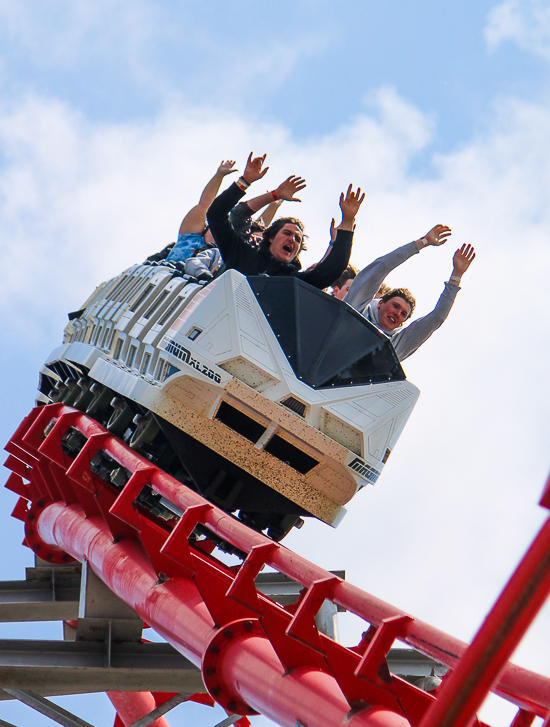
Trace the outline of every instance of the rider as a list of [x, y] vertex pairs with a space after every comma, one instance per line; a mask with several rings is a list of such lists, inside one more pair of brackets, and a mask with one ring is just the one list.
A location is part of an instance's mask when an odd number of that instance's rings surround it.
[[396, 288], [376, 300], [375, 295], [384, 279], [389, 272], [428, 246], [441, 246], [451, 234], [449, 226], [437, 225], [422, 238], [401, 247], [386, 255], [379, 258], [361, 271], [353, 281], [345, 300], [349, 304], [361, 312], [375, 325], [382, 330], [390, 337], [400, 361], [404, 360], [417, 350], [447, 318], [459, 290], [462, 276], [468, 269], [475, 256], [474, 247], [465, 244], [453, 255], [453, 270], [435, 307], [429, 314], [412, 322], [407, 326], [402, 325], [410, 318], [415, 306], [415, 299], [406, 288]]
[[[250, 153], [243, 176], [216, 198], [208, 210], [207, 218], [214, 240], [219, 248], [227, 269], [233, 268], [246, 275], [276, 275], [295, 276], [322, 290], [333, 284], [348, 264], [351, 250], [355, 217], [364, 198], [359, 188], [354, 194], [350, 185], [345, 196], [341, 193], [340, 204], [342, 212], [342, 221], [338, 229], [335, 242], [326, 258], [312, 269], [302, 271], [298, 256], [304, 245], [304, 226], [298, 219], [291, 217], [279, 218], [265, 230], [259, 248], [254, 247], [235, 232], [229, 221], [229, 214], [251, 184], [265, 175], [269, 168], [262, 169], [266, 156], [253, 158]], [[294, 195], [306, 186], [305, 179], [292, 175], [267, 195], [272, 201], [282, 199], [293, 202], [300, 202]]]

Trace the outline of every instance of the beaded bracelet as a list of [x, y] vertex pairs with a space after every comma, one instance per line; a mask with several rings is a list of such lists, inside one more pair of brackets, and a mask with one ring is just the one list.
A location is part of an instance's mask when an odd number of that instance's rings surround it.
[[242, 176], [238, 179], [235, 182], [239, 188], [243, 191], [247, 191], [246, 190], [250, 185]]

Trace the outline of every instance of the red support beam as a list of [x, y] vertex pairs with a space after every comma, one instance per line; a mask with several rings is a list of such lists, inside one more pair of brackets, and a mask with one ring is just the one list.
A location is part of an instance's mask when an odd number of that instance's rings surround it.
[[[114, 544], [110, 531], [100, 518], [85, 519], [85, 514], [80, 506], [55, 503], [46, 507], [39, 516], [38, 527], [40, 537], [50, 545], [55, 545], [79, 560], [87, 559], [94, 572], [153, 628], [178, 650], [199, 667], [213, 637], [219, 633], [197, 589], [190, 578], [175, 578], [159, 584], [157, 575], [137, 541], [123, 540]], [[334, 677], [314, 668], [295, 669], [289, 676], [279, 660], [267, 637], [249, 636], [244, 635], [224, 650], [218, 671], [223, 674], [224, 688], [237, 702], [242, 697], [253, 709], [269, 716], [282, 726], [295, 727], [296, 722], [317, 727], [339, 727], [344, 724], [356, 727], [408, 727], [409, 723], [404, 717], [386, 709], [362, 709], [349, 721], [350, 706], [342, 694]], [[314, 723], [307, 715], [317, 715]]]
[[426, 713], [419, 727], [467, 727], [470, 723], [510, 657], [550, 593], [550, 516], [543, 526], [493, 607], [470, 645], [440, 691], [437, 700]]
[[[282, 725], [375, 727], [419, 727], [431, 708], [443, 702], [388, 673], [385, 657], [395, 637], [470, 678], [478, 661], [460, 662], [468, 646], [347, 583], [246, 527], [139, 456], [85, 415], [62, 405], [51, 405], [34, 412], [18, 430], [10, 448], [12, 469], [24, 473], [14, 490], [33, 505], [25, 514], [20, 506], [16, 515], [26, 518], [27, 542], [42, 556], [55, 561], [72, 556], [81, 562], [85, 557], [97, 575], [146, 622], [197, 666], [202, 666], [204, 682], [211, 695], [230, 712], [244, 714], [263, 713]], [[520, 707], [527, 717], [536, 714], [546, 718], [550, 711], [550, 679], [504, 662], [548, 592], [548, 535], [545, 528], [521, 568], [521, 578], [494, 617], [494, 629], [504, 618], [507, 644], [499, 643], [476, 673], [483, 683], [469, 702], [463, 702], [458, 712], [470, 720], [474, 702], [494, 684], [494, 690]], [[318, 632], [313, 618], [325, 598], [368, 621], [372, 638], [355, 649], [347, 649]], [[256, 591], [253, 579], [265, 563], [300, 583], [307, 589], [297, 608], [283, 608]], [[98, 446], [131, 474], [121, 492], [89, 471], [89, 463]], [[215, 558], [210, 541], [189, 538], [198, 523], [248, 555], [240, 567], [229, 568]], [[143, 487], [149, 487], [182, 509], [183, 515], [175, 525], [161, 521], [135, 502]], [[76, 458], [69, 457], [60, 444], [69, 429], [76, 429], [88, 439]], [[32, 468], [23, 470], [12, 458], [26, 463]], [[550, 497], [548, 488], [542, 502], [547, 507]], [[448, 684], [458, 683], [460, 677], [450, 676]], [[49, 472], [60, 486], [53, 486]]]

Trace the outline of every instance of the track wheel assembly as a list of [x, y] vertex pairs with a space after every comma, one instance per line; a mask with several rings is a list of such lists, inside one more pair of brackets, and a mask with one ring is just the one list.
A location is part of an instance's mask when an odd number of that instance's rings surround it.
[[150, 444], [155, 438], [159, 432], [160, 428], [151, 412], [149, 412], [145, 415], [137, 414], [132, 421], [137, 426], [129, 442], [129, 445], [132, 449], [137, 450], [142, 446], [146, 444]]
[[134, 413], [126, 401], [120, 397], [116, 397], [111, 400], [110, 404], [113, 409], [113, 411], [106, 425], [107, 429], [114, 434], [122, 436], [130, 425], [134, 417]]
[[90, 390], [93, 394], [93, 398], [86, 409], [86, 414], [91, 415], [97, 418], [97, 415], [104, 412], [109, 405], [113, 395], [113, 392], [109, 389], [101, 384], [95, 382], [91, 385]]
[[81, 411], [85, 412], [87, 408], [90, 404], [94, 397], [92, 389], [93, 382], [86, 376], [81, 376], [77, 383], [79, 392], [77, 397], [74, 402], [74, 406]]

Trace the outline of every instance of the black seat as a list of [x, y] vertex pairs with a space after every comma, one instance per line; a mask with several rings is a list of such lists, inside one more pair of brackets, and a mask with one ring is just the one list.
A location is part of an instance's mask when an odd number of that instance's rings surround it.
[[265, 315], [297, 377], [313, 388], [324, 388], [403, 380], [406, 378], [390, 339], [363, 316], [347, 304], [294, 277], [281, 277], [251, 276], [248, 281]]

